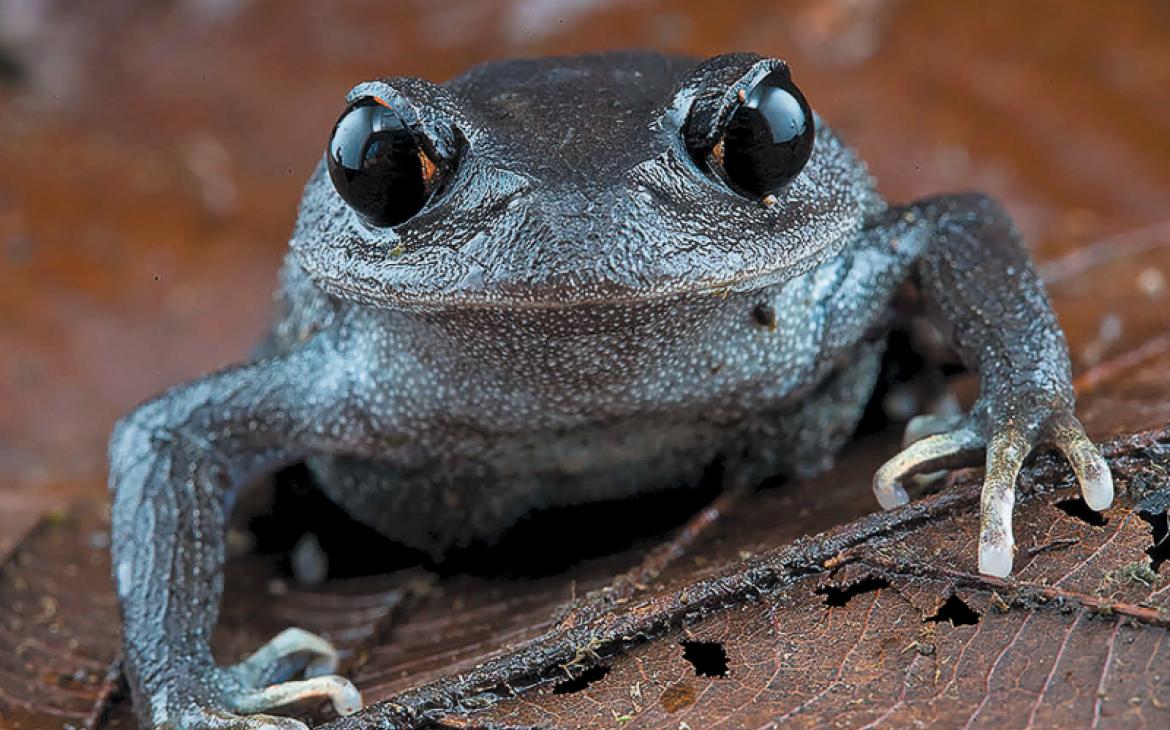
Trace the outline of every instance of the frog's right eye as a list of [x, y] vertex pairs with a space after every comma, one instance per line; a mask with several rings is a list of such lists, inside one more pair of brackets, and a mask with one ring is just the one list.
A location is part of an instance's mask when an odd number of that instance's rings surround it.
[[326, 155], [329, 174], [336, 191], [356, 213], [372, 226], [385, 227], [402, 224], [421, 210], [438, 184], [438, 167], [418, 135], [389, 103], [379, 96], [360, 97], [347, 107], [333, 129]]

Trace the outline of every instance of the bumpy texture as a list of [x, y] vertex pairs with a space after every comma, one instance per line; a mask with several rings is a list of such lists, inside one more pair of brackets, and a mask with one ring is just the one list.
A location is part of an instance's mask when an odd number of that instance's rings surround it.
[[[891, 210], [876, 195], [862, 164], [821, 123], [810, 164], [770, 205], [742, 198], [700, 167], [684, 144], [724, 117], [740, 90], [781, 63], [748, 55], [721, 56], [702, 63], [641, 52], [488, 64], [440, 87], [413, 78], [361, 84], [350, 96], [378, 95], [432, 142], [444, 182], [423, 211], [397, 229], [370, 229], [339, 199], [321, 165], [309, 181], [282, 277], [283, 316], [266, 344], [266, 357], [176, 388], [139, 408], [119, 424], [111, 443], [114, 572], [122, 605], [129, 679], [143, 723], [157, 726], [300, 727], [295, 720], [243, 715], [326, 698], [344, 713], [360, 701], [351, 685], [335, 676], [332, 649], [312, 635], [283, 634], [244, 665], [217, 668], [207, 647], [221, 595], [225, 519], [239, 484], [289, 462], [306, 459], [333, 500], [386, 534], [439, 555], [450, 546], [494, 537], [534, 507], [619, 496], [689, 481], [715, 462], [755, 477], [823, 469], [854, 428], [877, 377], [881, 337], [895, 290], [916, 279], [936, 321], [985, 381], [980, 406], [956, 431], [927, 437], [886, 466], [877, 485], [885, 505], [901, 500], [897, 479], [930, 466], [970, 461], [988, 445], [994, 500], [987, 510], [990, 549], [1010, 548], [1010, 503], [1002, 498], [1027, 450], [1046, 438], [1066, 447], [1084, 483], [1100, 465], [1077, 438], [1065, 347], [1044, 293], [1002, 211], [982, 197], [952, 197]], [[302, 673], [306, 680], [270, 685]]]

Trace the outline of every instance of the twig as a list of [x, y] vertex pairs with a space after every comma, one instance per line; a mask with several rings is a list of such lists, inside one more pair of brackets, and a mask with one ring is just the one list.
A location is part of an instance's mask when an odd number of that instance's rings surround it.
[[1152, 607], [1120, 601], [1043, 584], [995, 577], [933, 567], [928, 570], [907, 570], [907, 566], [895, 565], [879, 560], [861, 560], [857, 563], [889, 577], [910, 577], [947, 578], [956, 585], [986, 591], [1015, 593], [1018, 601], [1026, 597], [1046, 602], [1065, 602], [1074, 604], [1100, 614], [1126, 616], [1151, 625], [1170, 628], [1170, 609], [1162, 607]]

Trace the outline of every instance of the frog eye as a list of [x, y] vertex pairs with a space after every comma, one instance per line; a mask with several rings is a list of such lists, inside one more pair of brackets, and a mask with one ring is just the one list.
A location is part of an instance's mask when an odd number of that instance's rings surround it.
[[715, 144], [706, 154], [708, 166], [732, 188], [742, 194], [759, 199], [778, 192], [798, 175], [811, 157], [815, 139], [815, 124], [809, 104], [792, 81], [787, 66], [782, 66], [765, 76], [749, 89], [739, 91], [733, 107]]
[[385, 227], [401, 224], [413, 216], [426, 204], [438, 181], [438, 167], [401, 115], [380, 97], [368, 96], [357, 99], [346, 108], [333, 129], [326, 154], [328, 171], [336, 191], [356, 213], [372, 226]]

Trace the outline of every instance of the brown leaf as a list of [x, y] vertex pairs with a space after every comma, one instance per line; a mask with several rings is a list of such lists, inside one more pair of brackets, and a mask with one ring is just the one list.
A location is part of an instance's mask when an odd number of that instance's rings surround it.
[[972, 573], [977, 531], [978, 482], [971, 479], [892, 514], [878, 514], [651, 593], [569, 629], [554, 628], [509, 651], [490, 651], [439, 678], [402, 690], [358, 716], [336, 722], [330, 728], [416, 728], [431, 723], [455, 727], [620, 727], [634, 720], [637, 727], [767, 727], [772, 723], [806, 727], [926, 724], [1016, 727], [1088, 726], [1094, 718], [1159, 728], [1169, 722], [1170, 685], [1151, 669], [1164, 660], [1163, 631], [1170, 622], [1170, 577], [1152, 572], [1145, 550], [1151, 543], [1150, 529], [1131, 506], [1170, 487], [1170, 432], [1154, 431], [1110, 444], [1111, 464], [1127, 497], [1096, 526], [1058, 507], [1072, 495], [1051, 485], [1069, 481], [1062, 465], [1045, 458], [1028, 473], [1035, 492], [1021, 499], [1018, 522], [1022, 557], [1013, 580], [992, 579]]
[[108, 523], [103, 505], [90, 505], [45, 520], [3, 561], [0, 578], [0, 727], [33, 730], [74, 726], [92, 727], [116, 683], [117, 632], [111, 630], [117, 620], [117, 608], [109, 583]]

